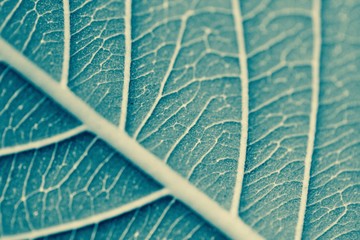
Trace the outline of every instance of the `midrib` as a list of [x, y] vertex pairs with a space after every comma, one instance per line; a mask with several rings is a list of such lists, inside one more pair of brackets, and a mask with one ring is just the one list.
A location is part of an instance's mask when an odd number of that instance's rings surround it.
[[59, 83], [52, 79], [53, 78], [29, 60], [2, 39], [0, 39], [0, 58], [6, 62], [56, 102], [86, 125], [89, 130], [102, 139], [137, 166], [169, 190], [174, 197], [181, 201], [229, 237], [235, 239], [262, 239], [259, 235], [237, 217], [232, 215], [209, 197], [191, 184], [189, 182], [154, 155], [148, 151], [122, 130], [110, 123], [84, 102], [72, 92], [66, 88], [61, 88]]

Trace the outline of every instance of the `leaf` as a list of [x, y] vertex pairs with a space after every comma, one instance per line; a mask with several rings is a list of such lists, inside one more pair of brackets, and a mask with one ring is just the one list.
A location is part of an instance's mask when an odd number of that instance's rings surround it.
[[[0, 125], [4, 128], [2, 146], [15, 146], [19, 144], [30, 144], [46, 137], [45, 145], [50, 145], [37, 150], [9, 156], [2, 160], [2, 192], [4, 197], [10, 195], [2, 204], [2, 222], [1, 233], [6, 235], [46, 228], [60, 224], [71, 222], [106, 211], [112, 210], [114, 214], [130, 210], [137, 206], [136, 200], [150, 201], [152, 192], [159, 197], [162, 195], [155, 192], [160, 187], [145, 177], [121, 158], [111, 149], [89, 134], [83, 134], [77, 137], [60, 142], [59, 135], [69, 132], [77, 126], [78, 122], [56, 106], [42, 94], [30, 87], [10, 70], [4, 68], [2, 84], [9, 84], [4, 87], [8, 101], [3, 98], [6, 112], [2, 115], [4, 122]], [[12, 42], [17, 43], [18, 49], [23, 49], [24, 53], [50, 72], [54, 78], [65, 81], [68, 74], [78, 75], [77, 69], [69, 69], [69, 73], [63, 73], [72, 64], [64, 61], [65, 55], [70, 55], [69, 49], [64, 49], [64, 30], [62, 22], [64, 18], [62, 3], [57, 5], [49, 5], [39, 4], [36, 10], [32, 10], [35, 5], [26, 6], [31, 2], [5, 2], [11, 11], [1, 16], [9, 16], [9, 27], [3, 27], [2, 35]], [[119, 110], [114, 106], [112, 111], [106, 111], [112, 114], [112, 121], [119, 117]], [[108, 97], [102, 92], [93, 94], [91, 100], [97, 102], [99, 97]], [[117, 91], [108, 84], [104, 90], [111, 89], [115, 95]], [[24, 17], [30, 25], [23, 25], [20, 20]], [[13, 117], [13, 114], [20, 105], [22, 110]], [[100, 75], [104, 75], [108, 72], [104, 68]], [[23, 214], [28, 211], [29, 215], [25, 219]], [[24, 33], [28, 34], [29, 38], [23, 39]], [[27, 201], [21, 202], [21, 197], [25, 197]], [[93, 76], [94, 80], [100, 77], [98, 75]], [[119, 42], [118, 37], [112, 44]], [[110, 99], [114, 102], [114, 97], [110, 95]], [[12, 102], [11, 96], [17, 97]], [[86, 208], [86, 203], [93, 206]], [[86, 45], [78, 47], [79, 51]], [[60, 50], [58, 54], [51, 53]], [[72, 61], [77, 59], [75, 54]], [[9, 181], [16, 176], [16, 180]], [[83, 207], [76, 207], [79, 203]], [[30, 49], [39, 49], [34, 52]], [[90, 89], [83, 88], [84, 92]], [[36, 29], [32, 32], [34, 24]], [[117, 11], [122, 6], [117, 6]], [[19, 186], [23, 186], [21, 192]], [[121, 69], [119, 75], [123, 74]], [[117, 55], [121, 53], [119, 49]], [[86, 36], [85, 32], [81, 35]]]
[[[20, 1], [5, 1], [0, 3], [0, 35], [51, 75], [62, 87], [66, 86], [110, 122], [126, 130], [131, 136], [234, 215], [238, 215], [257, 232], [269, 239], [327, 239], [331, 238], [356, 239], [360, 236], [357, 221], [359, 210], [359, 116], [358, 77], [359, 61], [358, 28], [360, 3], [356, 1], [233, 1], [208, 1], [134, 2], [112, 1], [51, 3]], [[211, 227], [181, 203], [170, 197], [168, 192], [135, 168], [97, 137], [85, 132], [87, 128], [31, 86], [7, 65], [1, 65], [1, 110], [0, 125], [2, 136], [0, 153], [6, 155], [0, 161], [0, 235], [19, 237], [37, 237], [69, 231], [49, 238], [139, 238], [194, 239], [225, 238], [215, 228]], [[3, 58], [7, 62], [15, 59]]]

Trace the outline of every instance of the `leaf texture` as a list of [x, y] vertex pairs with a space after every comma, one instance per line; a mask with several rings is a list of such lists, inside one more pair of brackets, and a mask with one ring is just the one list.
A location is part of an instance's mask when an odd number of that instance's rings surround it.
[[[7, 156], [2, 159], [2, 195], [4, 199], [1, 204], [2, 210], [2, 234], [27, 232], [71, 222], [126, 205], [131, 209], [133, 201], [152, 193], [159, 189], [158, 185], [141, 174], [102, 142], [87, 133], [71, 139], [59, 142], [58, 135], [77, 127], [79, 123], [30, 86], [11, 70], [4, 67], [1, 82], [5, 91], [4, 104], [2, 146], [13, 147], [19, 144], [25, 145], [47, 138], [46, 146], [37, 150]], [[69, 85], [91, 105], [100, 110], [110, 122], [119, 123], [120, 115], [123, 69], [117, 69], [123, 65], [123, 28], [123, 3], [101, 4], [96, 5], [90, 4], [83, 6], [74, 2], [70, 9], [75, 13], [71, 14], [78, 22], [72, 25], [75, 29], [70, 29], [72, 42], [70, 52], [64, 52], [64, 28], [62, 24], [64, 16], [62, 4], [58, 5], [50, 4], [43, 11], [48, 13], [48, 20], [40, 10], [46, 6], [41, 2], [28, 6], [29, 2], [19, 2], [19, 5], [7, 6], [15, 2], [4, 2], [4, 9], [8, 6], [13, 14], [11, 21], [18, 24], [10, 24], [14, 29], [4, 26], [3, 37], [12, 42], [18, 42], [17, 49], [23, 49], [24, 54], [41, 66], [40, 59], [32, 50], [34, 45], [47, 49], [39, 52], [52, 56], [53, 48], [62, 50], [60, 56], [71, 54], [70, 63], [45, 59], [49, 65], [59, 64], [59, 68], [47, 69], [56, 80], [62, 80], [61, 74], [65, 65], [69, 65]], [[61, 47], [48, 46], [47, 42], [52, 42], [46, 38], [55, 30], [51, 25], [49, 30], [42, 28], [49, 21], [60, 22], [59, 37], [51, 40]], [[15, 19], [24, 19], [29, 18], [27, 22], [32, 23], [25, 30], [15, 30], [23, 25]], [[113, 33], [104, 31], [108, 24], [116, 24], [121, 27], [114, 28]], [[26, 42], [21, 41], [25, 31], [34, 32]], [[108, 8], [116, 15], [113, 20], [109, 19]], [[59, 15], [51, 14], [59, 10]], [[111, 110], [102, 106], [110, 106]], [[73, 64], [79, 61], [83, 64]], [[110, 104], [107, 99], [112, 99]], [[87, 204], [94, 206], [89, 208]], [[84, 172], [87, 177], [83, 177]], [[90, 31], [93, 35], [89, 36]]]
[[360, 5], [358, 1], [347, 1], [342, 4], [336, 1], [324, 2], [323, 18], [325, 23], [330, 21], [332, 25], [323, 25], [323, 38], [321, 64], [321, 90], [318, 117], [318, 127], [310, 179], [309, 192], [304, 229], [304, 238], [335, 239], [356, 239], [360, 235], [358, 220], [360, 210], [359, 203], [359, 184], [360, 178], [359, 172], [360, 130], [359, 91], [360, 87], [359, 76], [360, 66], [359, 58], [360, 54], [359, 47], [359, 33], [358, 29]]
[[[356, 0], [334, 1], [305, 0], [211, 1], [130, 1], [118, 0], [49, 2], [45, 1], [4, 1], [0, 2], [0, 35], [32, 61], [51, 75], [63, 87], [72, 91], [108, 121], [122, 129], [232, 214], [238, 216], [267, 239], [356, 239], [360, 237], [359, 219], [359, 152], [360, 127], [359, 35], [360, 2]], [[87, 132], [86, 126], [32, 86], [9, 65], [0, 64], [0, 131], [2, 135], [0, 149], [0, 236], [19, 238], [43, 237], [54, 239], [222, 239], [226, 237], [183, 204], [171, 197], [171, 193], [133, 166], [121, 155], [96, 136]]]

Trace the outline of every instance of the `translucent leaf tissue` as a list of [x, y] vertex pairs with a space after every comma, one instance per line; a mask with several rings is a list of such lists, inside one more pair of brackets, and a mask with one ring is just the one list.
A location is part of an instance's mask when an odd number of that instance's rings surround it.
[[92, 1], [0, 0], [0, 239], [263, 239], [360, 239], [360, 0], [100, 0]]

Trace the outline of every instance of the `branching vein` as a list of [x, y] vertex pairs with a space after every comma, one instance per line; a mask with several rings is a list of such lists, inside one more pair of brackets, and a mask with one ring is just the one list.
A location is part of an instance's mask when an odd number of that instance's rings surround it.
[[175, 48], [167, 70], [164, 77], [161, 82], [159, 91], [157, 96], [151, 108], [148, 112], [144, 119], [141, 123], [137, 129], [134, 134], [134, 139], [136, 139], [142, 129], [150, 118], [159, 102], [162, 97], [163, 92], [165, 85], [169, 78], [171, 73], [179, 54], [181, 49], [181, 45], [183, 40], [183, 36], [185, 32], [187, 21], [189, 17], [189, 16], [194, 12], [190, 11], [183, 15], [181, 19], [181, 24]]
[[38, 230], [34, 230], [28, 233], [19, 234], [10, 236], [2, 236], [2, 239], [6, 240], [21, 239], [33, 239], [63, 232], [78, 229], [90, 225], [95, 224], [108, 219], [118, 216], [125, 213], [142, 207], [168, 195], [169, 191], [165, 189], [162, 189], [139, 199], [117, 208], [112, 209], [108, 211], [101, 213], [82, 219], [42, 229]]

